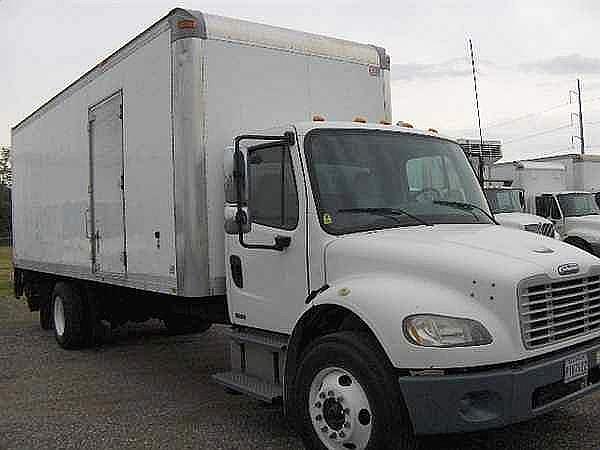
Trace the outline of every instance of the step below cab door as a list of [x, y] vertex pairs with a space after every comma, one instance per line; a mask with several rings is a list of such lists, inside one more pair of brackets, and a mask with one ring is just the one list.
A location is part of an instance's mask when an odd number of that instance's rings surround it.
[[[229, 310], [232, 322], [237, 324], [284, 333], [290, 332], [297, 318], [305, 308], [305, 300], [308, 294], [306, 261], [307, 261], [306, 203], [303, 174], [298, 147], [295, 138], [293, 145], [258, 140], [242, 141], [246, 148], [247, 204], [252, 223], [250, 232], [243, 234], [243, 245], [237, 234], [226, 234], [226, 260]], [[257, 246], [272, 247], [276, 241], [285, 242], [283, 250], [269, 248], [253, 248]]]

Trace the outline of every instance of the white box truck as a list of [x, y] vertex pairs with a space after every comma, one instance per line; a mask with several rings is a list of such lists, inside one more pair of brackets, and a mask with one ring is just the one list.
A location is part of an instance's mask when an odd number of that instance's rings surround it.
[[231, 324], [231, 371], [214, 375], [217, 382], [265, 401], [280, 401], [309, 449], [368, 449], [411, 448], [415, 435], [488, 429], [531, 418], [597, 390], [600, 377], [600, 259], [548, 237], [496, 226], [468, 159], [455, 142], [431, 132], [389, 125], [389, 58], [379, 48], [184, 10], [175, 10], [71, 85], [14, 128], [14, 254], [16, 295], [25, 293], [32, 309], [41, 308], [44, 326], [53, 326], [59, 345], [69, 349], [93, 342], [96, 324], [159, 317], [176, 331], [202, 330], [217, 321]]
[[[583, 165], [583, 160], [576, 162], [571, 158], [564, 160], [558, 157], [543, 161], [538, 160], [496, 164], [492, 166], [490, 170], [494, 176], [504, 180], [512, 180], [511, 186], [524, 191], [527, 211], [552, 221], [557, 232], [562, 240], [578, 247], [600, 257], [600, 208], [593, 193], [574, 189], [575, 180], [583, 181], [582, 174], [586, 172], [590, 173], [592, 169]], [[589, 159], [590, 164], [597, 164]]]

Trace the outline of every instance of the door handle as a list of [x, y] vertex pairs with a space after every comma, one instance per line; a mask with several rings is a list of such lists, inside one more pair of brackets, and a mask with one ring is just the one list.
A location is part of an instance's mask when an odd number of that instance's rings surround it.
[[289, 236], [280, 235], [276, 235], [274, 239], [275, 241], [274, 249], [279, 251], [283, 251], [291, 245], [291, 237]]

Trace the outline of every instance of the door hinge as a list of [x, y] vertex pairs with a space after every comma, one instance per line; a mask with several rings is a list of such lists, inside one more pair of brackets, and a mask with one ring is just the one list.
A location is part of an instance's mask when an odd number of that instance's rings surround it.
[[123, 106], [121, 103], [119, 106], [119, 117], [122, 121], [123, 117]]
[[124, 190], [124, 175], [121, 175], [120, 178], [120, 189], [123, 190]]
[[125, 251], [123, 251], [121, 256], [122, 256], [121, 258], [124, 266], [126, 267], [127, 265], [127, 252]]
[[91, 133], [93, 125], [94, 120], [89, 120], [87, 125], [87, 129], [88, 133]]

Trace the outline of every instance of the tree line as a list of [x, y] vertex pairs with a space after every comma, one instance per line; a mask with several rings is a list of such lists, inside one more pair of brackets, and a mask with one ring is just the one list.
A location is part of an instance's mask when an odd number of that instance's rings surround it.
[[0, 147], [0, 245], [5, 245], [10, 242], [12, 220], [11, 215], [12, 210], [11, 205], [12, 169], [11, 171], [10, 156], [10, 147]]

